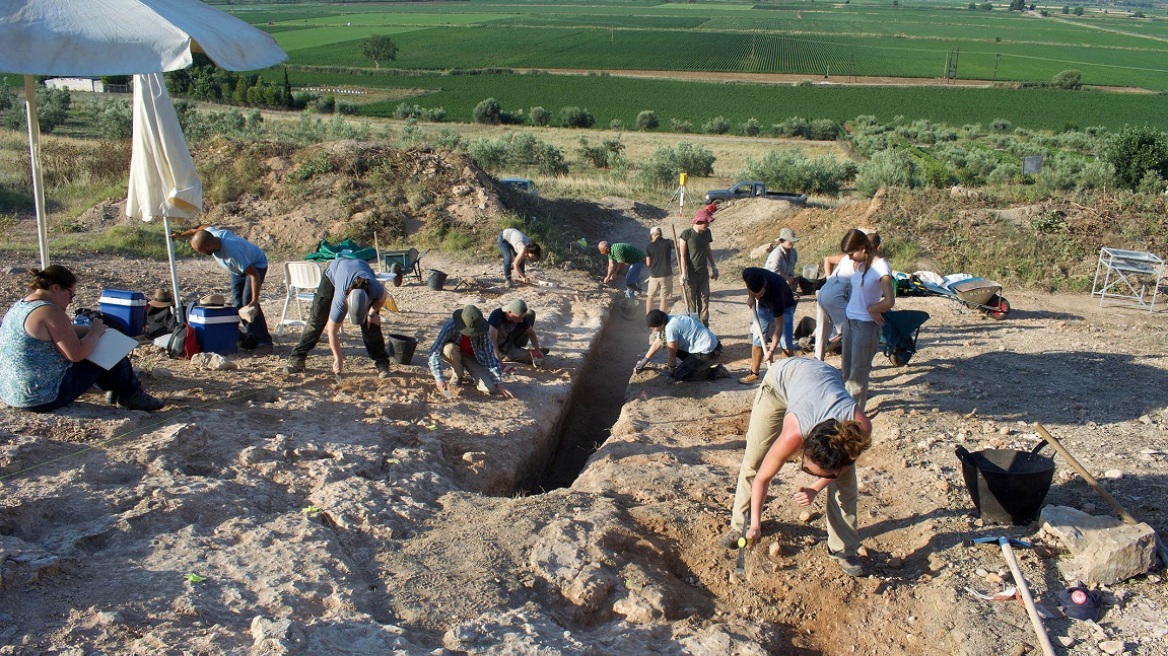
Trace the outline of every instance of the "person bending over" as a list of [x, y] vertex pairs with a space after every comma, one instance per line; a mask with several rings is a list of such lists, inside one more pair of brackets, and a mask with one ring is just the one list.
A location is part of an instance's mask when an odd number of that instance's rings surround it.
[[725, 374], [725, 368], [718, 363], [724, 349], [716, 335], [696, 319], [688, 315], [669, 315], [659, 310], [651, 310], [646, 317], [646, 323], [655, 338], [644, 358], [637, 363], [635, 371], [641, 371], [664, 344], [668, 352], [667, 375], [676, 381], [711, 380]]

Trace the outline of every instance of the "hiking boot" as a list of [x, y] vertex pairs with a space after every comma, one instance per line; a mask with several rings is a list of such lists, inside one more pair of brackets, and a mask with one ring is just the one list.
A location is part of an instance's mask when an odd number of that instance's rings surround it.
[[386, 379], [390, 377], [390, 368], [388, 364], [377, 364], [376, 367], [377, 371], [377, 375], [379, 379]]
[[140, 388], [133, 393], [127, 396], [117, 395], [117, 405], [124, 408], [132, 410], [139, 410], [151, 412], [161, 409], [165, 404], [163, 400], [153, 397]]
[[284, 374], [296, 374], [305, 372], [306, 365], [305, 360], [301, 359], [289, 359], [283, 369]]
[[760, 380], [760, 375], [756, 372], [751, 372], [737, 380], [741, 384], [748, 385], [756, 383]]
[[863, 565], [856, 555], [845, 555], [833, 553], [829, 551], [829, 555], [834, 562], [838, 565], [843, 573], [852, 577], [858, 577], [863, 576], [864, 570]]

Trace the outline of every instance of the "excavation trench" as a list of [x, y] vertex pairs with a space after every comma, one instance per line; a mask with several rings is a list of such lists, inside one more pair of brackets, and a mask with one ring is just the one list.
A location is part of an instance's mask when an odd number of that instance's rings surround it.
[[641, 309], [633, 312], [631, 317], [622, 314], [614, 302], [610, 314], [592, 345], [572, 389], [565, 411], [561, 416], [555, 437], [551, 440], [553, 455], [536, 483], [528, 492], [539, 493], [570, 486], [582, 471], [592, 453], [607, 440], [625, 404], [629, 378], [636, 363], [647, 349], [648, 330], [645, 326]]

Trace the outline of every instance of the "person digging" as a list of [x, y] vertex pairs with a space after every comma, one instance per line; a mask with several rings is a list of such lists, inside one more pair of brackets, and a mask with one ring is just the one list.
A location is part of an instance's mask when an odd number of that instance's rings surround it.
[[688, 381], [709, 380], [730, 375], [719, 362], [723, 349], [716, 335], [700, 322], [689, 315], [669, 315], [659, 310], [651, 310], [646, 317], [646, 323], [651, 332], [651, 346], [643, 359], [636, 364], [635, 372], [643, 371], [651, 359], [664, 344], [668, 352], [667, 376], [678, 382]]
[[502, 257], [502, 264], [506, 287], [510, 288], [515, 285], [515, 280], [525, 283], [529, 281], [526, 272], [526, 261], [539, 261], [542, 257], [542, 247], [516, 228], [506, 228], [499, 234], [497, 241]]
[[544, 356], [548, 353], [548, 349], [540, 347], [539, 340], [534, 329], [536, 315], [522, 299], [515, 299], [503, 308], [496, 308], [488, 317], [489, 334], [491, 343], [496, 347], [495, 354], [500, 361], [517, 362], [533, 365], [538, 368], [542, 365]]
[[298, 344], [290, 354], [284, 369], [288, 375], [305, 371], [306, 358], [319, 341], [322, 333], [326, 333], [330, 350], [334, 357], [332, 372], [338, 376], [342, 373], [344, 358], [341, 347], [340, 336], [341, 326], [347, 314], [351, 323], [360, 326], [365, 350], [374, 364], [380, 378], [388, 378], [390, 354], [387, 349], [381, 326], [380, 311], [386, 302], [388, 295], [383, 284], [378, 281], [372, 268], [365, 261], [345, 258], [331, 261], [321, 278], [304, 331]]
[[854, 463], [871, 444], [871, 422], [847, 391], [839, 371], [823, 362], [809, 358], [789, 358], [778, 363], [769, 370], [755, 395], [746, 437], [746, 445], [739, 473], [730, 527], [718, 542], [727, 549], [737, 547], [749, 511], [749, 527], [745, 535], [748, 545], [761, 537], [761, 517], [769, 486], [784, 464], [798, 452], [802, 452], [802, 471], [815, 479], [811, 485], [797, 487], [793, 496], [798, 505], [809, 506], [822, 489], [827, 488], [826, 510], [828, 554], [848, 576], [862, 576], [863, 566], [857, 557], [860, 541], [856, 518], [858, 487]]
[[268, 267], [268, 260], [263, 250], [249, 241], [235, 235], [228, 230], [203, 224], [189, 230], [171, 232], [170, 239], [189, 238], [192, 249], [201, 254], [211, 256], [230, 276], [232, 305], [238, 309], [243, 332], [239, 340], [239, 348], [256, 356], [271, 354], [273, 343], [260, 302], [260, 293]]
[[451, 319], [444, 324], [430, 349], [428, 363], [438, 391], [449, 397], [449, 390], [443, 371], [443, 360], [452, 366], [455, 379], [459, 384], [477, 383], [478, 389], [489, 396], [495, 392], [506, 398], [515, 398], [503, 383], [501, 365], [489, 334], [489, 324], [475, 305], [467, 305], [461, 310], [455, 311]]
[[[742, 276], [748, 291], [747, 303], [752, 314], [751, 321], [752, 356], [750, 372], [738, 381], [743, 384], [752, 384], [758, 381], [763, 361], [771, 362], [774, 354], [781, 346], [784, 356], [789, 357], [794, 355], [793, 321], [796, 303], [792, 290], [779, 274], [758, 267], [750, 267], [743, 270]], [[775, 324], [782, 317], [782, 329]], [[764, 349], [764, 344], [769, 340], [769, 345]]]
[[627, 266], [627, 272], [625, 278], [625, 296], [631, 298], [642, 291], [640, 285], [640, 277], [645, 265], [646, 257], [645, 253], [633, 245], [621, 242], [610, 244], [606, 240], [598, 243], [598, 251], [608, 257], [608, 267], [603, 283], [607, 285]]

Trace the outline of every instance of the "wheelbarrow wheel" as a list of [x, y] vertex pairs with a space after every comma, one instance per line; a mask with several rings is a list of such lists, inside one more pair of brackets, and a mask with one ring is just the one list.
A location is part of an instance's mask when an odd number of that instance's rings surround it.
[[1006, 318], [1010, 310], [1010, 304], [1004, 296], [996, 295], [989, 301], [988, 305], [991, 309], [987, 310], [986, 315], [992, 319], [999, 320]]

